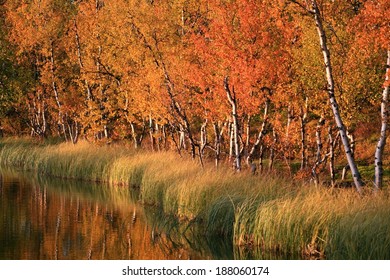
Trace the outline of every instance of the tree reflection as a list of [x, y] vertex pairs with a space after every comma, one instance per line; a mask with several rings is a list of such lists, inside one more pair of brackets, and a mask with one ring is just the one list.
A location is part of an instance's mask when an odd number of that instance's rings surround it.
[[43, 178], [35, 178], [30, 174], [23, 175], [9, 171], [0, 171], [0, 194], [1, 223], [0, 232], [0, 259], [68, 259], [72, 260], [93, 259], [230, 259], [234, 257], [231, 241], [224, 239], [204, 236], [204, 229], [196, 223], [179, 223], [175, 217], [165, 217], [159, 209], [151, 207], [144, 207], [138, 203], [138, 193], [123, 187], [111, 187], [85, 182]]

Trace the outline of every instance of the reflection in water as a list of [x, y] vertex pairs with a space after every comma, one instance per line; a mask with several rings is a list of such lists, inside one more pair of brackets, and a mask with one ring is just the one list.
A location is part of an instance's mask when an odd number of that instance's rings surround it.
[[42, 178], [35, 178], [30, 174], [20, 174], [2, 170], [0, 174], [0, 259], [232, 259], [240, 254], [234, 251], [230, 241], [214, 238], [206, 238], [201, 234], [202, 230], [199, 226], [179, 224], [176, 219], [165, 217], [157, 208], [145, 208], [138, 203], [138, 193], [122, 187], [117, 188], [77, 181]]

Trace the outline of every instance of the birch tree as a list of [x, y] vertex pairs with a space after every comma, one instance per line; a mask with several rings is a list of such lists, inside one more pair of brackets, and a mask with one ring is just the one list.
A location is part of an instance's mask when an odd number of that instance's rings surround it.
[[323, 57], [324, 66], [326, 81], [327, 82], [326, 89], [328, 94], [328, 98], [335, 121], [340, 134], [341, 139], [349, 166], [353, 177], [354, 184], [358, 192], [360, 192], [364, 184], [359, 171], [352, 152], [350, 143], [347, 134], [346, 128], [340, 113], [339, 106], [335, 93], [335, 83], [330, 50], [328, 46], [327, 37], [323, 22], [323, 17], [320, 8], [315, 0], [306, 1], [305, 4], [292, 0], [295, 3], [307, 10], [309, 14], [313, 17], [319, 39], [319, 43]]
[[374, 183], [377, 188], [381, 188], [383, 185], [383, 159], [387, 136], [389, 111], [388, 105], [389, 99], [390, 75], [390, 24], [389, 20], [390, 14], [390, 2], [386, 0], [369, 0], [365, 2], [360, 15], [356, 17], [354, 23], [357, 28], [353, 31], [357, 31], [357, 46], [364, 48], [374, 46], [374, 52], [383, 54], [384, 61], [386, 61], [384, 69], [383, 88], [380, 106], [380, 114], [381, 122], [380, 135], [377, 143], [374, 157], [375, 173]]

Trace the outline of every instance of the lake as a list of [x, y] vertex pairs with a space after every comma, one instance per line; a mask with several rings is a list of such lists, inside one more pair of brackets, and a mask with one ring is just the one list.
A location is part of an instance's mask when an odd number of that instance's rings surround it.
[[145, 206], [139, 203], [139, 190], [122, 187], [111, 187], [101, 184], [73, 180], [55, 179], [12, 170], [0, 169], [0, 259], [15, 260], [38, 260], [45, 259], [56, 260], [115, 259], [119, 260], [130, 259], [137, 260], [184, 259], [240, 259], [253, 257], [251, 252], [244, 248], [235, 248], [229, 238], [215, 237], [204, 237], [202, 225], [179, 223], [175, 218], [164, 216], [158, 208]]

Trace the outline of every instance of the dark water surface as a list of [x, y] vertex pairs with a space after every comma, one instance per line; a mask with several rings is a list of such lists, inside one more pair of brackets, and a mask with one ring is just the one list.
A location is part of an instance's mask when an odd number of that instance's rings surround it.
[[199, 226], [184, 227], [174, 219], [170, 219], [162, 215], [158, 208], [144, 207], [137, 201], [139, 196], [137, 192], [123, 187], [109, 187], [99, 184], [94, 184], [72, 180], [65, 180], [36, 177], [31, 174], [0, 169], [0, 259], [14, 260], [19, 259], [68, 259], [72, 260], [91, 259], [221, 259], [251, 258], [251, 253], [243, 252], [239, 249], [234, 249], [230, 241], [219, 238], [206, 238], [201, 234], [202, 230]]

